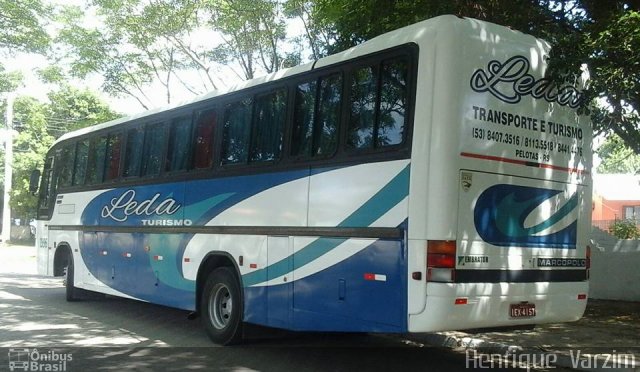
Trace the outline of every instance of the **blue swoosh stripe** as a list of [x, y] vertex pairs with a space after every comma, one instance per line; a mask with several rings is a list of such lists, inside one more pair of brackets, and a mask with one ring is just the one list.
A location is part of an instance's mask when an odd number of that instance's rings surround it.
[[[409, 164], [371, 198], [338, 225], [337, 227], [357, 227], [368, 226], [374, 222], [400, 202], [408, 195], [409, 183]], [[246, 274], [242, 277], [244, 286], [250, 286], [270, 280], [286, 274], [311, 262], [337, 247], [348, 239], [344, 238], [319, 238], [292, 255], [262, 269]]]

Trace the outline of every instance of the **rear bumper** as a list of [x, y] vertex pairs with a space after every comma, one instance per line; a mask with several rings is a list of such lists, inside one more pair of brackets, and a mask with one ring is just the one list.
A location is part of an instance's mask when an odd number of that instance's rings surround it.
[[[409, 332], [425, 332], [495, 327], [574, 321], [579, 319], [583, 314], [586, 307], [586, 299], [578, 299], [578, 294], [588, 294], [588, 281], [581, 282], [547, 282], [525, 283], [428, 283], [426, 305], [421, 313], [409, 315], [408, 326]], [[509, 314], [509, 305], [524, 301], [535, 303], [536, 307], [536, 316], [531, 318], [512, 319]], [[466, 298], [468, 303], [461, 305], [455, 305], [456, 298]]]

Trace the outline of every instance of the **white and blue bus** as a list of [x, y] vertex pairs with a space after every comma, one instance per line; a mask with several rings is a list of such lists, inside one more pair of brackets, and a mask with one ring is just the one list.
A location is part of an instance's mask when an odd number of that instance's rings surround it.
[[114, 121], [66, 134], [54, 144], [47, 156], [40, 184], [37, 237], [39, 273], [66, 277], [66, 296], [71, 301], [87, 290], [198, 312], [212, 341], [226, 344], [241, 341], [244, 323], [295, 330], [366, 332], [421, 332], [525, 325], [578, 320], [585, 309], [588, 287], [591, 198], [591, 130], [589, 120], [576, 114], [584, 81], [559, 86], [545, 77], [548, 43], [504, 27], [472, 19], [442, 16], [387, 33], [344, 52], [205, 95], [191, 102]]

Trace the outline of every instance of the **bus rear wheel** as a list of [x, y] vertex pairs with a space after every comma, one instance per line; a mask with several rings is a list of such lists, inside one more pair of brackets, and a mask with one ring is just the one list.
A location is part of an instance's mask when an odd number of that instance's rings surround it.
[[213, 270], [209, 275], [205, 283], [200, 304], [200, 310], [206, 331], [211, 340], [218, 344], [228, 345], [240, 343], [242, 340], [242, 301], [239, 281], [236, 277], [235, 273], [228, 267], [223, 267]]

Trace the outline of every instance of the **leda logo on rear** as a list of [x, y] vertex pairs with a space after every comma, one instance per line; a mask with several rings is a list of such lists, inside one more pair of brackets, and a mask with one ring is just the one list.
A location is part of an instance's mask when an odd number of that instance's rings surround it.
[[504, 62], [493, 60], [489, 62], [486, 69], [477, 69], [471, 76], [470, 85], [473, 90], [480, 93], [487, 92], [506, 103], [513, 104], [519, 103], [523, 96], [529, 95], [537, 99], [543, 99], [550, 103], [555, 103], [573, 108], [577, 108], [585, 97], [575, 86], [566, 84], [560, 86], [548, 78], [537, 79], [529, 73], [530, 69], [530, 62], [526, 57], [517, 55]]

